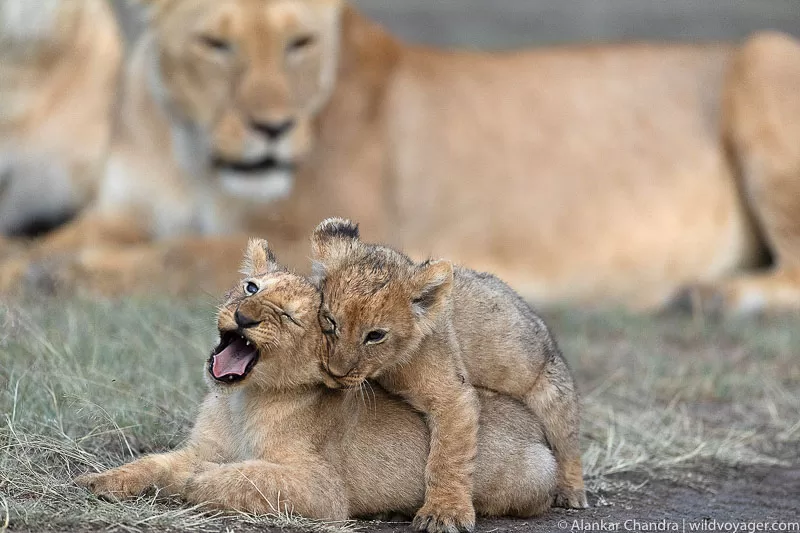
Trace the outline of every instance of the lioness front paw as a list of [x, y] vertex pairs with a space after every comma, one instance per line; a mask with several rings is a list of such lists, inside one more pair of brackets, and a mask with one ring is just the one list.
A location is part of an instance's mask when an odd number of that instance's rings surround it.
[[553, 502], [553, 506], [558, 507], [576, 509], [583, 509], [588, 508], [588, 503], [585, 491], [583, 488], [576, 489], [565, 487], [559, 487], [556, 491], [555, 497]]
[[413, 519], [412, 526], [418, 531], [426, 531], [429, 533], [448, 533], [471, 532], [475, 529], [475, 512], [471, 503], [466, 503], [459, 505], [441, 505], [434, 503], [426, 502]]
[[13, 258], [0, 263], [0, 294], [11, 294], [20, 292], [24, 283], [26, 274], [28, 267], [28, 262], [23, 258]]
[[66, 260], [64, 256], [57, 256], [41, 259], [23, 256], [3, 262], [0, 266], [0, 294], [11, 294], [15, 295], [34, 294], [54, 295], [62, 285], [60, 273]]
[[152, 487], [149, 477], [135, 471], [121, 467], [100, 473], [85, 474], [74, 479], [75, 483], [89, 490], [96, 495], [104, 499], [117, 500], [136, 497], [142, 494]]
[[687, 312], [693, 315], [698, 315], [715, 318], [722, 316], [731, 305], [731, 296], [723, 288], [712, 285], [698, 284], [683, 287], [674, 295], [668, 307], [681, 312]]

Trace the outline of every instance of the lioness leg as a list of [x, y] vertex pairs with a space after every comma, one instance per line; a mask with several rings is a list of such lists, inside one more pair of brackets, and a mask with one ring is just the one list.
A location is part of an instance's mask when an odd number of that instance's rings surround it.
[[134, 293], [155, 293], [179, 295], [211, 293], [218, 294], [230, 287], [239, 265], [239, 258], [247, 242], [246, 237], [231, 237], [221, 238], [193, 238], [120, 247], [113, 246], [88, 248], [54, 260], [47, 258], [20, 265], [19, 269], [0, 270], [0, 292], [21, 292], [46, 288], [51, 292], [73, 292], [115, 296]]
[[116, 499], [121, 499], [139, 496], [151, 488], [155, 488], [165, 495], [179, 495], [186, 481], [198, 470], [213, 463], [203, 463], [193, 449], [183, 449], [168, 453], [149, 455], [127, 464], [104, 472], [87, 474], [77, 477], [75, 482], [101, 497]]
[[724, 134], [734, 161], [740, 172], [741, 188], [745, 201], [752, 210], [755, 219], [774, 258], [774, 267], [765, 274], [731, 279], [718, 284], [701, 285], [689, 293], [690, 303], [705, 310], [724, 312], [750, 311], [764, 309], [800, 309], [800, 95], [800, 43], [785, 35], [771, 33], [757, 36], [744, 45], [735, 58], [726, 85]]
[[349, 516], [345, 485], [335, 470], [321, 459], [310, 459], [301, 464], [280, 464], [264, 461], [255, 460], [226, 464], [202, 472], [188, 480], [183, 496], [190, 504], [202, 504], [221, 510], [235, 510], [258, 514], [296, 513], [306, 517], [331, 520], [344, 520]]
[[103, 247], [116, 248], [146, 241], [147, 237], [141, 226], [133, 217], [121, 215], [113, 216], [106, 216], [91, 212], [85, 214], [32, 244], [20, 253], [6, 256], [0, 266], [0, 294], [23, 291], [26, 285], [39, 285], [42, 278], [54, 277], [53, 272], [70, 268], [69, 265], [74, 264], [78, 253], [90, 247]]
[[112, 215], [90, 211], [83, 214], [73, 221], [53, 231], [36, 244], [32, 251], [37, 258], [55, 254], [74, 252], [82, 248], [108, 246], [126, 246], [144, 242], [150, 238], [141, 220], [132, 214], [119, 213]]

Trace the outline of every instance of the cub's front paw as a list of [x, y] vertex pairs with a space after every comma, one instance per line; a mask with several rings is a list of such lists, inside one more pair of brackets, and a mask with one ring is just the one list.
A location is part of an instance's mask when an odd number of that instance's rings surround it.
[[471, 532], [475, 529], [475, 512], [471, 503], [466, 502], [459, 505], [443, 505], [433, 502], [426, 502], [413, 519], [412, 526], [418, 531], [426, 531], [429, 533], [448, 533]]
[[121, 467], [100, 473], [85, 474], [74, 479], [75, 483], [89, 490], [93, 493], [102, 498], [116, 501], [121, 499], [137, 497], [147, 491], [152, 485], [151, 481], [148, 476], [125, 467]]
[[583, 488], [576, 489], [564, 487], [559, 487], [556, 491], [553, 506], [557, 507], [577, 509], [583, 509], [588, 508], [588, 503], [585, 491]]

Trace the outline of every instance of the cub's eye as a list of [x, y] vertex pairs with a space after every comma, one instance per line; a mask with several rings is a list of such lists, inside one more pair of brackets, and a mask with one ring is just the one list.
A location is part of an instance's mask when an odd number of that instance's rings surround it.
[[287, 52], [296, 52], [305, 49], [309, 47], [315, 43], [315, 38], [310, 35], [305, 35], [296, 38], [290, 41], [287, 47]]
[[374, 330], [367, 333], [364, 340], [365, 345], [373, 344], [377, 344], [381, 343], [386, 340], [387, 336], [387, 332], [380, 330]]
[[245, 286], [245, 290], [248, 294], [252, 295], [256, 294], [259, 290], [259, 288], [257, 284], [253, 282], [247, 282]]
[[199, 37], [201, 43], [207, 47], [216, 51], [221, 52], [228, 52], [232, 49], [230, 42], [224, 39], [207, 35], [203, 35]]
[[322, 325], [323, 333], [328, 334], [335, 334], [336, 332], [337, 324], [333, 318], [326, 314], [322, 316], [324, 320]]

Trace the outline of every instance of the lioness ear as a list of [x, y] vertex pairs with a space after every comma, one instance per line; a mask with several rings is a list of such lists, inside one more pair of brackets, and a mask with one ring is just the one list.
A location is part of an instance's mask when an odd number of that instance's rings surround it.
[[148, 7], [158, 7], [176, 1], [174, 0], [128, 0], [128, 4]]
[[359, 232], [358, 225], [352, 221], [340, 218], [328, 218], [319, 224], [312, 234], [311, 241], [313, 258], [318, 261], [325, 262], [329, 262], [348, 253], [353, 244], [359, 242]]
[[416, 272], [411, 279], [411, 303], [414, 314], [418, 317], [433, 320], [447, 307], [452, 290], [453, 282], [453, 265], [448, 261], [428, 261], [418, 266]]
[[147, 18], [152, 18], [160, 12], [170, 5], [174, 4], [177, 0], [128, 0], [128, 4], [135, 6], [144, 8]]
[[273, 272], [281, 269], [275, 257], [266, 240], [257, 238], [251, 238], [248, 243], [240, 272], [246, 276], [253, 276], [264, 273]]

